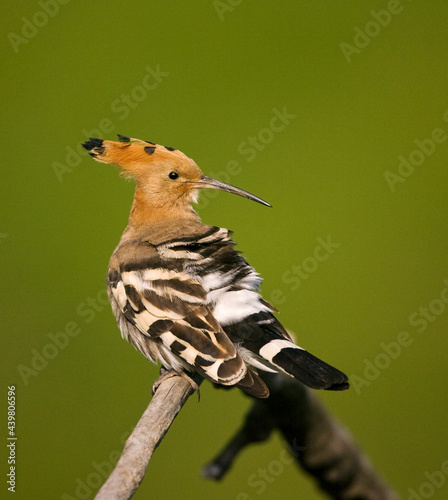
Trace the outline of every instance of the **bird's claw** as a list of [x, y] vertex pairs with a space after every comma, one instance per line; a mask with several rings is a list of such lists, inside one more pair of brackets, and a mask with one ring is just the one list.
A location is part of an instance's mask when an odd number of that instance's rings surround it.
[[168, 370], [163, 367], [161, 367], [160, 371], [160, 375], [158, 379], [153, 383], [152, 388], [153, 397], [158, 388], [164, 381], [168, 379], [176, 376], [180, 376], [189, 382], [193, 390], [197, 392], [198, 398], [198, 403], [200, 399], [200, 392], [198, 384], [185, 372], [178, 372], [174, 370]]

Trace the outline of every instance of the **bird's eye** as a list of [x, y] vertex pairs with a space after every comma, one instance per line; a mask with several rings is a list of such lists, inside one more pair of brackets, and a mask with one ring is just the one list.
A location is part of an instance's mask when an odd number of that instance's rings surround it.
[[173, 171], [171, 171], [168, 176], [170, 178], [168, 179], [174, 180], [178, 178], [179, 176], [179, 174], [177, 172]]

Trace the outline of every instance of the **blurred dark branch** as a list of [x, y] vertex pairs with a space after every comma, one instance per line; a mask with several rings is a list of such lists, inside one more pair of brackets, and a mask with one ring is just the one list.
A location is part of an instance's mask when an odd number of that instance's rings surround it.
[[[110, 476], [101, 488], [95, 498], [97, 500], [126, 500], [132, 497], [142, 481], [153, 453], [158, 446], [182, 407], [194, 390], [191, 384], [186, 378], [173, 374], [173, 376], [161, 378], [157, 389], [151, 401], [131, 434], [127, 440], [122, 454]], [[193, 380], [199, 385], [202, 379], [198, 376], [192, 376]]]
[[203, 476], [213, 479], [221, 479], [229, 469], [239, 452], [248, 444], [266, 440], [274, 429], [278, 429], [283, 436], [290, 451], [300, 466], [316, 480], [321, 489], [334, 499], [341, 500], [398, 500], [396, 494], [386, 485], [356, 444], [352, 436], [327, 412], [314, 393], [289, 376], [263, 373], [262, 376], [270, 389], [271, 395], [268, 399], [254, 401], [242, 426], [219, 455], [203, 469]]

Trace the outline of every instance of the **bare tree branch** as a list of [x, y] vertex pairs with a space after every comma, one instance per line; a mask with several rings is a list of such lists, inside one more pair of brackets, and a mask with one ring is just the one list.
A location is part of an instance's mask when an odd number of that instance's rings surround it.
[[[218, 456], [203, 469], [203, 476], [213, 479], [221, 479], [233, 464], [236, 457], [250, 443], [266, 441], [275, 428], [280, 431], [297, 463], [316, 480], [322, 490], [335, 500], [397, 500], [397, 496], [374, 470], [365, 455], [360, 451], [351, 435], [327, 412], [314, 393], [295, 380], [285, 375], [263, 373], [263, 377], [272, 394], [268, 399], [254, 401], [241, 428]], [[97, 494], [96, 500], [128, 500], [136, 491], [142, 481], [152, 455], [187, 399], [195, 390], [186, 378], [173, 374], [170, 378], [163, 377], [153, 398], [126, 443], [122, 454], [113, 472]], [[192, 379], [199, 385], [202, 379], [196, 375]]]
[[[96, 496], [95, 500], [126, 500], [132, 497], [142, 481], [151, 458], [154, 451], [160, 443], [173, 421], [188, 398], [195, 390], [187, 379], [173, 373], [171, 377], [163, 377], [150, 403], [131, 434], [127, 440], [121, 456], [117, 463], [115, 468]], [[202, 379], [196, 375], [191, 378], [199, 385]]]
[[264, 400], [255, 400], [244, 421], [243, 425], [218, 456], [203, 469], [203, 476], [213, 479], [221, 479], [229, 469], [239, 452], [248, 444], [266, 440], [274, 429], [278, 429], [283, 436], [292, 454], [300, 466], [316, 480], [322, 490], [332, 498], [338, 500], [397, 500], [397, 496], [384, 482], [358, 447], [350, 434], [327, 412], [314, 393], [299, 382], [285, 375], [269, 374], [261, 374], [270, 389], [271, 396]]

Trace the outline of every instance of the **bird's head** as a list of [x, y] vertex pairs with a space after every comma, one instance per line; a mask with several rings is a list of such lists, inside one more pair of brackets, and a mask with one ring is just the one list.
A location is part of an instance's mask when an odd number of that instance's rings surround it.
[[229, 184], [205, 176], [194, 161], [178, 150], [149, 142], [118, 135], [119, 142], [92, 138], [82, 145], [96, 161], [113, 164], [121, 168], [124, 176], [134, 178], [137, 184], [136, 201], [149, 209], [156, 210], [168, 213], [174, 211], [192, 211], [191, 203], [197, 201], [198, 190], [204, 188], [218, 189], [239, 195], [270, 207], [267, 202], [243, 190]]

